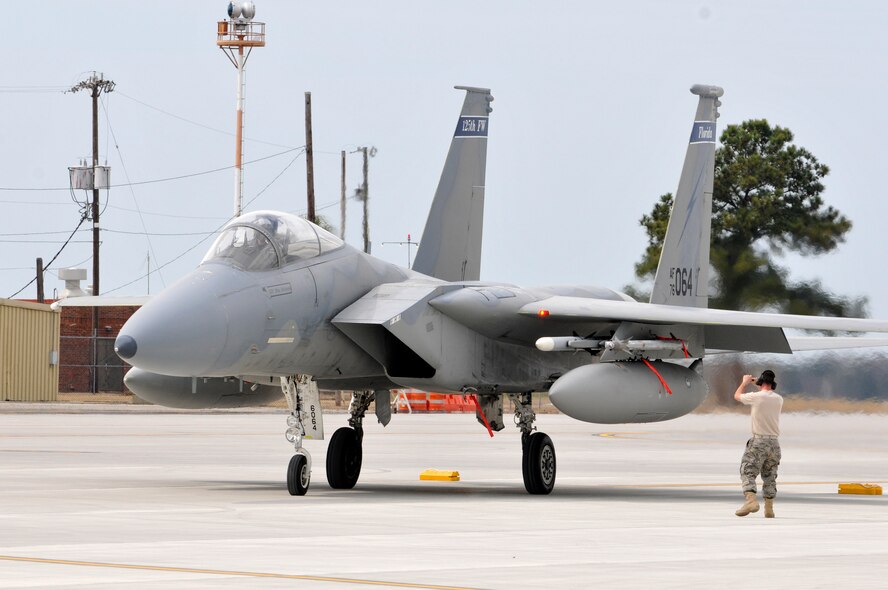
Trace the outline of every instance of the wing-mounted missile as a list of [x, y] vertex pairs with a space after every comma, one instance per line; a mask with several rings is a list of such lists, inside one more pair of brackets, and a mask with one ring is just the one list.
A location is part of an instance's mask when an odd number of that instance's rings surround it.
[[246, 382], [236, 378], [175, 377], [153, 373], [133, 367], [125, 375], [124, 382], [128, 389], [140, 398], [153, 404], [176, 408], [190, 409], [211, 408], [230, 408], [260, 406], [284, 398], [281, 386]]
[[544, 352], [553, 352], [551, 351], [564, 352], [581, 350], [596, 351], [601, 350], [605, 345], [605, 341], [592, 339], [582, 338], [574, 336], [572, 337], [543, 337], [538, 339], [535, 344], [536, 348]]
[[612, 339], [604, 343], [604, 351], [599, 359], [603, 362], [645, 359], [676, 359], [701, 358], [705, 353], [703, 345], [703, 326], [638, 324], [631, 322], [622, 322]]
[[554, 382], [549, 391], [550, 400], [562, 413], [579, 420], [602, 424], [655, 422], [677, 418], [690, 412], [701, 404], [708, 393], [708, 387], [704, 379], [694, 370], [675, 364], [659, 361], [648, 364], [641, 362], [618, 362], [589, 364], [569, 371]]
[[612, 339], [597, 339], [574, 336], [568, 337], [543, 337], [536, 340], [535, 345], [538, 350], [545, 352], [566, 352], [584, 350], [594, 353], [602, 352], [601, 362], [648, 359], [675, 359], [700, 358], [704, 352], [698, 347], [694, 345], [694, 332], [701, 329], [690, 329], [683, 327], [675, 329], [685, 337], [677, 337], [674, 331], [666, 331], [666, 335], [657, 335], [661, 330], [652, 331], [648, 328], [646, 337], [625, 337], [626, 331], [621, 332], [624, 337], [620, 337], [620, 329]]

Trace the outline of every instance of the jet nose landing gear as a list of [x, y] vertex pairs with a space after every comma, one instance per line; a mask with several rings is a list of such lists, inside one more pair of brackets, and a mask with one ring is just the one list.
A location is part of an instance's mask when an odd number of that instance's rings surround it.
[[290, 495], [305, 495], [310, 485], [312, 460], [309, 452], [301, 445], [305, 438], [323, 439], [323, 422], [317, 386], [307, 374], [281, 378], [281, 386], [287, 401], [290, 412], [287, 421], [286, 439], [294, 445], [295, 453], [289, 463], [287, 473], [287, 485]]

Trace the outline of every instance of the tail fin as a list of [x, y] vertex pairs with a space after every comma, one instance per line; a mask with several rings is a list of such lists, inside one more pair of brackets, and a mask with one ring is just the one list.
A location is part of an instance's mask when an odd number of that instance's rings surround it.
[[716, 132], [717, 109], [722, 103], [717, 99], [723, 95], [723, 89], [717, 86], [693, 85], [691, 92], [700, 97], [684, 164], [675, 197], [650, 300], [652, 303], [706, 308], [708, 305], [708, 288], [710, 237]]
[[489, 89], [455, 86], [467, 93], [415, 259], [412, 270], [447, 281], [476, 280], [480, 279], [480, 269], [488, 126], [491, 97]]

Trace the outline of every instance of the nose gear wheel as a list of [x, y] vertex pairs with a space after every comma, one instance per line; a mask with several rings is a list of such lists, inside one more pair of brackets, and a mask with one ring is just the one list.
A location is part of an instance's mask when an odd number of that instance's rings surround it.
[[299, 496], [305, 495], [308, 489], [310, 482], [310, 469], [307, 457], [301, 454], [297, 454], [292, 457], [288, 466], [287, 479], [288, 490], [290, 495]]

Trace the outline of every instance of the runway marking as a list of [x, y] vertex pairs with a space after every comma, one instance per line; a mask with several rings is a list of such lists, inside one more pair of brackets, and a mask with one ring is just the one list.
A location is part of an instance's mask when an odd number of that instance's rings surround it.
[[42, 453], [65, 454], [99, 454], [99, 451], [70, 451], [54, 449], [41, 450], [7, 449], [0, 449], [0, 453]]
[[655, 434], [651, 432], [602, 432], [600, 433], [593, 433], [593, 436], [605, 438], [632, 438], [625, 435], [644, 435]]
[[341, 583], [347, 584], [409, 588], [432, 590], [478, 590], [473, 588], [409, 583], [319, 576], [256, 572], [219, 570], [192, 568], [111, 563], [67, 560], [0, 555], [0, 560], [6, 561], [64, 565], [100, 568], [121, 569], [215, 575], [312, 581]]
[[6, 434], [0, 435], [0, 439], [11, 438], [17, 439], [26, 438], [45, 438], [62, 437], [66, 438], [77, 437], [87, 438], [92, 437], [100, 438], [105, 437], [123, 437], [127, 438], [136, 437], [151, 437], [155, 438], [164, 437], [219, 437], [246, 436], [267, 436], [269, 432], [255, 433], [233, 433], [211, 432], [204, 433], [200, 432], [182, 432], [160, 433], [82, 433], [34, 434]]
[[[739, 481], [730, 483], [671, 483], [649, 484], [604, 484], [595, 487], [629, 488], [680, 488], [703, 487], [735, 487], [739, 485]], [[809, 485], [837, 485], [842, 482], [834, 481], [791, 482], [778, 481], [778, 486], [796, 485], [800, 486]], [[874, 481], [870, 483], [885, 483], [880, 481]]]

